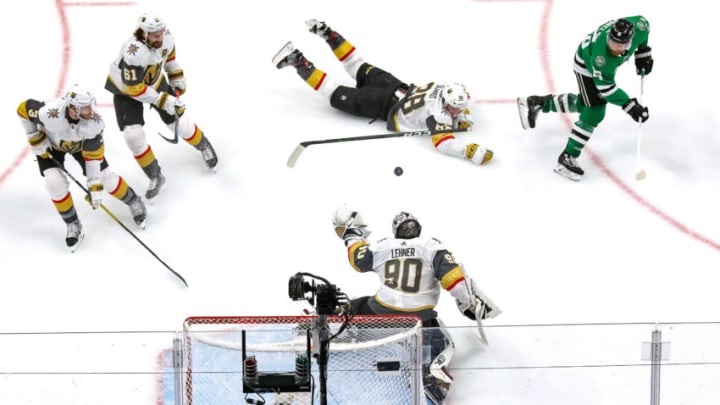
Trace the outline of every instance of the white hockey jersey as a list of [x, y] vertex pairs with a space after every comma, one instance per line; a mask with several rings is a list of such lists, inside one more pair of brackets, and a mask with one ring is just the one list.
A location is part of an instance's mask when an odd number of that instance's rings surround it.
[[397, 131], [438, 130], [456, 128], [459, 122], [472, 122], [467, 109], [454, 118], [445, 110], [441, 98], [441, 92], [448, 85], [431, 83], [420, 87], [413, 86], [403, 99], [391, 109], [388, 119], [388, 130]]
[[182, 70], [179, 64], [175, 59], [175, 40], [170, 31], [166, 30], [161, 48], [156, 49], [148, 46], [143, 42], [139, 41], [133, 37], [124, 43], [117, 58], [111, 63], [108, 77], [106, 81], [105, 88], [114, 94], [129, 96], [143, 103], [151, 103], [155, 101], [158, 95], [158, 90], [162, 83], [167, 81], [163, 72], [172, 73], [178, 72]]
[[66, 102], [61, 98], [55, 98], [43, 103], [32, 99], [22, 102], [17, 111], [20, 117], [28, 139], [35, 137], [39, 133], [44, 133], [49, 139], [54, 149], [60, 150], [71, 153], [82, 152], [85, 160], [102, 160], [104, 154], [101, 136], [105, 127], [104, 120], [95, 112], [91, 119], [74, 121], [68, 117]]
[[380, 279], [381, 285], [375, 297], [376, 301], [387, 308], [398, 311], [411, 312], [434, 308], [438, 302], [441, 288], [451, 290], [464, 280], [463, 272], [452, 255], [439, 240], [432, 238], [397, 239], [387, 238], [370, 245], [366, 240], [359, 240], [348, 247], [348, 256], [350, 263], [357, 272], [375, 272]]

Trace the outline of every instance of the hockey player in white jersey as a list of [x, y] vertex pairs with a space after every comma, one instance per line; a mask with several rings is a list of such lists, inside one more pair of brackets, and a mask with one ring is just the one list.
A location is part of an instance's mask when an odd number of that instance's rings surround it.
[[[344, 242], [347, 248], [349, 264], [358, 272], [373, 272], [377, 274], [381, 284], [375, 296], [367, 296], [351, 300], [351, 311], [356, 314], [417, 314], [427, 329], [425, 340], [430, 342], [433, 362], [452, 343], [451, 338], [445, 333], [434, 309], [438, 302], [441, 289], [447, 290], [455, 299], [461, 313], [474, 321], [479, 314], [481, 319], [494, 318], [502, 311], [476, 287], [474, 280], [468, 277], [452, 255], [438, 239], [421, 237], [421, 224], [411, 213], [401, 212], [395, 216], [392, 222], [392, 237], [382, 239], [372, 244], [367, 240], [370, 232], [360, 213], [343, 204], [333, 213], [333, 224], [336, 233]], [[424, 365], [424, 379], [427, 398], [437, 404], [442, 403], [451, 380], [450, 376], [436, 376], [430, 373], [430, 365]], [[445, 359], [444, 364], [449, 364], [449, 359]]]
[[141, 197], [127, 184], [125, 180], [110, 169], [104, 153], [103, 131], [105, 127], [104, 121], [95, 109], [96, 101], [91, 91], [78, 85], [72, 85], [63, 97], [42, 101], [27, 99], [19, 104], [17, 111], [33, 153], [37, 160], [40, 172], [44, 178], [46, 188], [57, 211], [67, 225], [66, 244], [71, 251], [75, 250], [84, 236], [83, 228], [74, 206], [72, 195], [69, 191], [69, 182], [65, 173], [57, 164], [63, 165], [67, 154], [77, 161], [87, 179], [88, 197], [93, 208], [99, 208], [102, 202], [102, 191], [106, 192], [129, 206], [134, 222], [139, 226], [144, 227], [147, 212]]
[[175, 94], [182, 95], [187, 88], [183, 70], [176, 58], [175, 39], [167, 28], [164, 20], [154, 13], [149, 12], [141, 15], [132, 38], [123, 43], [119, 55], [111, 65], [104, 88], [114, 95], [113, 100], [118, 126], [123, 133], [126, 143], [137, 162], [149, 179], [149, 185], [145, 195], [149, 199], [156, 197], [165, 182], [165, 177], [143, 130], [144, 122], [143, 104], [148, 104], [159, 113], [161, 119], [175, 136], [184, 140], [200, 152], [207, 167], [214, 170], [218, 160], [215, 150], [203, 132], [185, 113], [185, 106]]
[[324, 39], [347, 72], [357, 82], [355, 87], [342, 86], [308, 60], [291, 42], [286, 43], [273, 58], [273, 63], [277, 68], [294, 67], [299, 75], [310, 87], [328, 100], [331, 106], [343, 112], [358, 116], [387, 121], [387, 129], [393, 131], [411, 131], [424, 130], [441, 131], [431, 138], [435, 149], [444, 154], [468, 160], [479, 165], [485, 164], [493, 158], [493, 152], [475, 143], [465, 144], [456, 139], [452, 132], [441, 132], [446, 130], [462, 128], [471, 130], [473, 123], [468, 106], [470, 96], [464, 85], [457, 83], [449, 84], [429, 83], [421, 86], [409, 85], [387, 72], [366, 62], [354, 46], [325, 23], [313, 19], [306, 22], [310, 32]]

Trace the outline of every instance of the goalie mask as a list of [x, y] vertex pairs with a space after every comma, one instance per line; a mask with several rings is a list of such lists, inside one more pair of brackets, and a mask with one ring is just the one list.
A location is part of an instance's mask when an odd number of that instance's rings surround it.
[[392, 228], [394, 237], [400, 239], [411, 239], [419, 237], [421, 232], [421, 226], [416, 217], [409, 213], [405, 212], [401, 212], [395, 216], [392, 223]]
[[68, 89], [63, 97], [67, 107], [77, 118], [85, 120], [93, 118], [95, 116], [96, 100], [92, 92], [82, 86], [75, 84]]
[[454, 83], [443, 88], [441, 95], [443, 105], [446, 110], [453, 118], [466, 109], [470, 98], [465, 86], [459, 83]]
[[165, 21], [159, 16], [152, 12], [146, 12], [141, 15], [138, 20], [138, 27], [135, 33], [136, 40], [137, 39], [144, 42], [149, 46], [157, 49], [161, 47], [163, 42], [166, 25]]

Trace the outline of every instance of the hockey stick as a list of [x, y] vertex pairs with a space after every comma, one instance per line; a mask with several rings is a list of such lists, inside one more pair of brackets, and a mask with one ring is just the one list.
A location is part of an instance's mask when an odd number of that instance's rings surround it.
[[[170, 138], [166, 137], [160, 132], [158, 130], [158, 135], [162, 138], [168, 142], [173, 144], [177, 144], [179, 140], [179, 135], [178, 128], [179, 118], [176, 112], [175, 116], [174, 133], [174, 138]], [[176, 103], [179, 99], [179, 90], [175, 90]]]
[[[156, 254], [118, 218], [106, 207], [101, 202], [100, 208], [105, 212], [138, 242], [149, 252], [172, 273], [187, 287], [189, 287], [185, 279], [168, 265]], [[90, 204], [90, 191], [84, 186], [60, 163], [54, 157], [50, 156], [50, 159], [71, 179], [86, 193], [86, 199]]]
[[365, 136], [340, 138], [306, 141], [299, 143], [293, 151], [288, 159], [287, 164], [288, 167], [293, 168], [295, 165], [300, 155], [306, 147], [319, 144], [333, 143], [357, 141], [405, 137], [423, 136], [454, 132], [466, 132], [468, 129], [462, 128], [439, 131], [423, 130], [391, 133]]
[[[475, 307], [475, 318], [476, 326], [473, 330], [473, 333], [483, 345], [489, 345], [489, 342], [485, 333], [482, 321], [485, 310], [485, 300], [490, 301], [486, 295], [480, 291], [473, 291], [473, 287], [471, 285], [472, 281], [465, 273], [464, 266], [460, 265], [461, 271], [465, 279], [465, 283], [469, 296], [473, 297], [477, 297], [482, 300], [483, 304]], [[497, 311], [497, 315], [501, 312], [498, 308]]]
[[[638, 181], [642, 180], [646, 177], [646, 173], [642, 166], [640, 162], [641, 158], [641, 150], [642, 128], [642, 122], [638, 122], [637, 137], [636, 163], [636, 168], [635, 179]], [[642, 105], [643, 96], [644, 90], [644, 86], [645, 74], [644, 69], [641, 72], [641, 82], [639, 98], [639, 104]]]

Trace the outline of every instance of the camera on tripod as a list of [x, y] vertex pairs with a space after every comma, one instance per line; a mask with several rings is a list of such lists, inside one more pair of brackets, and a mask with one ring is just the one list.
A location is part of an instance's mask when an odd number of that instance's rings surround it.
[[[325, 279], [308, 273], [297, 273], [289, 279], [288, 293], [290, 298], [295, 301], [306, 300], [316, 309], [318, 315], [333, 315], [339, 313], [342, 308], [348, 303], [347, 297], [336, 285], [332, 284]], [[311, 282], [305, 281], [304, 276], [308, 276], [313, 278]], [[325, 284], [316, 284], [314, 278], [322, 281]]]

